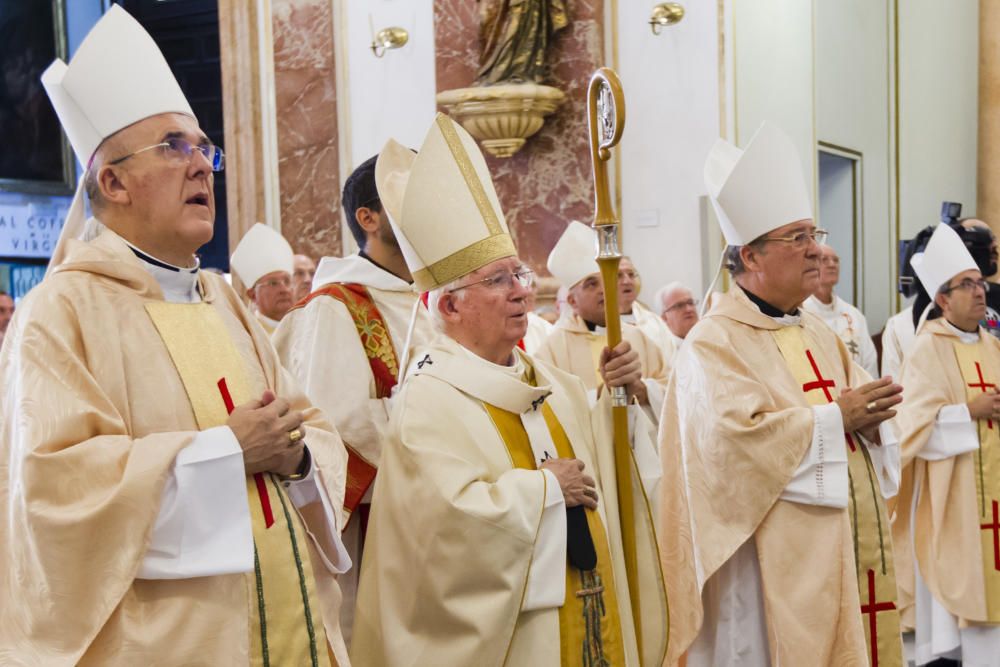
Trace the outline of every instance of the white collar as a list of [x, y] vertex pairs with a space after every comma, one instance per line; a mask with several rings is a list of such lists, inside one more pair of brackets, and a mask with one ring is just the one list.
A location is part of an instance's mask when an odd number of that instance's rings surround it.
[[198, 279], [200, 263], [199, 259], [195, 256], [195, 266], [191, 268], [178, 267], [155, 257], [141, 250], [126, 240], [125, 242], [132, 250], [145, 269], [149, 272], [159, 285], [167, 302], [176, 303], [197, 303], [201, 301], [201, 297], [198, 291]]
[[839, 298], [835, 293], [830, 304], [823, 303], [819, 298], [812, 294], [807, 300], [810, 304], [810, 306], [814, 306], [816, 310], [832, 313], [837, 312], [839, 304]]
[[958, 336], [961, 342], [965, 344], [971, 344], [979, 342], [980, 336], [978, 328], [976, 332], [967, 332], [960, 329], [952, 324], [944, 318], [942, 318], [944, 325], [953, 333]]
[[271, 319], [263, 314], [259, 311], [255, 311], [256, 317], [261, 321], [265, 323], [273, 329], [279, 327], [277, 326], [281, 323], [277, 320]]
[[313, 291], [329, 283], [357, 283], [365, 286], [388, 291], [407, 292], [414, 292], [413, 285], [376, 265], [371, 261], [357, 254], [353, 254], [345, 257], [323, 257], [318, 265], [311, 288]]
[[471, 359], [486, 365], [487, 367], [519, 379], [523, 377], [525, 371], [525, 367], [521, 357], [512, 350], [511, 354], [514, 360], [513, 365], [504, 365], [496, 364], [480, 356], [457, 341], [454, 341], [465, 355]]

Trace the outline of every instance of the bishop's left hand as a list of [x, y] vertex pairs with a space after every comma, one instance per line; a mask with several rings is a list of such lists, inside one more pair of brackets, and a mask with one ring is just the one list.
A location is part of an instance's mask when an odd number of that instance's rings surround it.
[[599, 371], [605, 385], [609, 387], [625, 387], [630, 399], [634, 397], [641, 405], [648, 405], [648, 398], [646, 388], [641, 377], [641, 366], [637, 352], [631, 349], [629, 342], [623, 340], [613, 349], [605, 347], [601, 354], [599, 362]]

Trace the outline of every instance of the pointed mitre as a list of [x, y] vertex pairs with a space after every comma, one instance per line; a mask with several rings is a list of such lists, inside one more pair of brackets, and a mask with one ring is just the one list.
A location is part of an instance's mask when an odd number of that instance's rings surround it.
[[763, 123], [743, 151], [723, 139], [718, 139], [707, 157], [704, 169], [705, 184], [728, 245], [744, 245], [775, 229], [792, 222], [813, 217], [811, 201], [795, 146], [788, 136], [773, 124]]
[[939, 289], [957, 275], [965, 271], [979, 269], [958, 233], [947, 224], [941, 222], [933, 233], [923, 252], [914, 254], [911, 260], [911, 265], [929, 296], [933, 299]]
[[422, 292], [436, 289], [499, 259], [517, 255], [485, 161], [474, 139], [459, 125], [443, 114], [438, 114], [431, 126], [418, 153], [414, 153], [393, 140], [388, 142], [380, 153], [376, 166], [376, 183], [381, 201], [387, 213], [417, 289]]
[[261, 223], [256, 223], [246, 233], [231, 256], [230, 265], [246, 288], [251, 288], [265, 275], [279, 271], [291, 274], [293, 270], [293, 252], [289, 243], [281, 234], [270, 227]]
[[[41, 81], [81, 165], [86, 169], [97, 148], [107, 138], [130, 125], [151, 116], [166, 113], [194, 114], [162, 54], [152, 38], [132, 16], [118, 5], [113, 5], [95, 25], [81, 44], [69, 64], [57, 58], [42, 74]], [[83, 179], [81, 179], [50, 263], [50, 269], [61, 262], [65, 253], [65, 239], [82, 237], [85, 230], [83, 207]]]
[[548, 256], [547, 267], [562, 287], [570, 288], [591, 274], [598, 273], [600, 269], [596, 261], [597, 247], [597, 236], [594, 228], [577, 221], [571, 221]]

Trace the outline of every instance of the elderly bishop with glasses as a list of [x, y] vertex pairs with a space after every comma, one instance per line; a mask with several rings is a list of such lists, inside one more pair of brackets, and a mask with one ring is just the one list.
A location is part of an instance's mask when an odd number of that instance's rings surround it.
[[46, 279], [28, 295], [11, 323], [0, 360], [3, 383], [0, 453], [0, 661], [4, 664], [64, 665], [348, 665], [338, 625], [339, 592], [334, 575], [351, 565], [339, 537], [347, 457], [338, 435], [284, 372], [264, 332], [221, 277], [199, 270], [195, 251], [213, 236], [213, 172], [222, 168], [222, 152], [208, 141], [152, 38], [117, 4], [95, 26], [68, 65], [56, 60], [42, 80], [86, 173], [83, 182], [95, 217], [83, 223], [81, 190], [71, 210]]
[[959, 235], [947, 224], [937, 226], [923, 253], [915, 255], [910, 262], [921, 283], [934, 300], [904, 362], [901, 375], [908, 396], [898, 415], [903, 465], [902, 485], [893, 527], [896, 547], [914, 555], [904, 561], [910, 571], [900, 576], [901, 598], [915, 631], [915, 656], [918, 666], [937, 660], [958, 660], [967, 665], [996, 665], [1000, 654], [1000, 416], [1000, 342], [979, 325], [985, 313], [987, 284]]
[[671, 604], [670, 665], [687, 652], [687, 666], [734, 665], [902, 665], [902, 649], [891, 536], [885, 498], [895, 494], [899, 473], [898, 452], [882, 423], [893, 416], [902, 389], [888, 378], [873, 381], [852, 360], [842, 341], [818, 318], [799, 308], [818, 285], [821, 230], [814, 228], [809, 197], [794, 143], [776, 127], [765, 123], [743, 151], [720, 139], [709, 154], [705, 168], [705, 182], [727, 241], [728, 268], [735, 283], [688, 334], [675, 362], [661, 421], [660, 444], [663, 472], [659, 535]]
[[[379, 192], [418, 290], [429, 291], [429, 309], [440, 334], [432, 344], [416, 352], [395, 405], [376, 480], [351, 646], [354, 665], [389, 667], [397, 665], [640, 665], [622, 549], [610, 439], [593, 426], [586, 393], [581, 381], [522, 352], [516, 344], [525, 334], [527, 306], [533, 275], [518, 258], [483, 157], [474, 139], [448, 117], [438, 114], [417, 155], [390, 140], [379, 155], [376, 171]], [[637, 475], [632, 487], [619, 492], [635, 494], [638, 520], [635, 530], [641, 583], [643, 664], [661, 664], [666, 636], [666, 605], [648, 507]], [[638, 356], [624, 343], [606, 357], [603, 370], [608, 386], [630, 386], [639, 379]]]

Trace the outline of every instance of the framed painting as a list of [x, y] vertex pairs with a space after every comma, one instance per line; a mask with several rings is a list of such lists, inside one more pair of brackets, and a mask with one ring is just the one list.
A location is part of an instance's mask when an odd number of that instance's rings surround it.
[[72, 194], [75, 187], [76, 173], [74, 156], [40, 80], [41, 74], [56, 57], [67, 59], [67, 36], [64, 0], [0, 0], [0, 142], [0, 191], [55, 195]]

